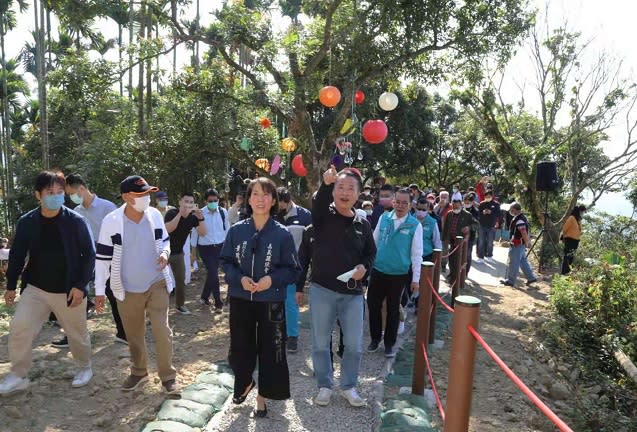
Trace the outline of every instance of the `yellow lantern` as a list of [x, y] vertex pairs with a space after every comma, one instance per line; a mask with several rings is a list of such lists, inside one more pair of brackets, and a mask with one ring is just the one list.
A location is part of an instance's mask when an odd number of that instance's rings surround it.
[[260, 158], [255, 161], [255, 165], [259, 168], [265, 171], [269, 171], [270, 165], [268, 159], [264, 158]]
[[294, 151], [297, 147], [296, 143], [293, 139], [288, 137], [283, 139], [280, 144], [281, 148], [285, 151], [289, 153]]

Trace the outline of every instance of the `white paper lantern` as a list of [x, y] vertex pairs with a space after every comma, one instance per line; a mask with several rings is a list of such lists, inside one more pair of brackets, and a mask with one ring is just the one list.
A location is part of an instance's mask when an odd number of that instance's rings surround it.
[[398, 105], [398, 99], [397, 95], [391, 92], [385, 92], [380, 95], [379, 100], [379, 104], [382, 109], [386, 111], [391, 111], [395, 109]]

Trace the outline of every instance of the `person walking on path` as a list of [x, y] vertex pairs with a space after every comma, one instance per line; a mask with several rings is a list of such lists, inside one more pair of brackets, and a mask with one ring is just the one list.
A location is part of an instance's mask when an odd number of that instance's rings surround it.
[[[460, 253], [461, 248], [456, 237], [463, 236], [468, 239], [473, 222], [473, 218], [470, 213], [463, 209], [463, 201], [455, 199], [452, 204], [452, 210], [447, 215], [443, 224], [442, 240], [443, 244], [443, 251], [448, 250], [451, 254], [448, 259], [449, 265], [449, 270], [448, 281], [450, 286], [454, 285], [458, 276], [457, 259], [457, 254]], [[457, 246], [459, 248], [454, 251]]]
[[222, 313], [223, 303], [221, 299], [219, 279], [219, 256], [228, 231], [230, 227], [230, 222], [227, 210], [219, 206], [219, 193], [214, 189], [208, 189], [205, 195], [206, 203], [206, 207], [202, 208], [206, 230], [205, 236], [201, 236], [194, 232], [193, 235], [192, 243], [196, 245], [200, 256], [203, 261], [207, 271], [207, 276], [200, 297], [200, 303], [207, 306], [211, 305], [210, 300], [211, 294], [214, 299], [215, 313]]
[[508, 286], [515, 286], [520, 268], [521, 267], [527, 279], [527, 286], [536, 281], [537, 279], [526, 257], [526, 248], [530, 247], [529, 226], [527, 218], [522, 212], [521, 205], [516, 202], [511, 204], [509, 212], [512, 217], [509, 230], [511, 241], [508, 258], [508, 265], [505, 279], [500, 280], [501, 284]]
[[[113, 211], [117, 208], [115, 204], [110, 201], [101, 198], [90, 191], [84, 179], [78, 174], [71, 174], [66, 177], [66, 183], [65, 190], [72, 202], [78, 205], [73, 209], [78, 213], [85, 218], [91, 230], [94, 242], [98, 240], [102, 222], [106, 215]], [[127, 344], [126, 336], [118, 309], [116, 300], [113, 296], [109, 281], [107, 281], [106, 294], [111, 308], [111, 312], [116, 326], [116, 331], [115, 342]], [[68, 347], [68, 337], [66, 335], [61, 339], [53, 341], [52, 345], [58, 348]]]
[[194, 196], [190, 191], [182, 194], [179, 201], [179, 209], [171, 209], [165, 215], [165, 226], [170, 238], [171, 255], [169, 261], [170, 267], [173, 273], [175, 281], [175, 306], [177, 311], [182, 314], [192, 314], [184, 305], [185, 301], [186, 266], [183, 254], [184, 246], [190, 235], [192, 229], [195, 228], [199, 236], [206, 236], [206, 227], [202, 211], [196, 207], [194, 200]]
[[69, 340], [70, 350], [78, 368], [72, 382], [72, 387], [82, 387], [89, 383], [93, 375], [91, 364], [91, 343], [87, 327], [86, 307], [88, 286], [95, 268], [95, 247], [89, 227], [84, 218], [77, 213], [63, 206], [65, 181], [63, 174], [43, 170], [35, 179], [35, 196], [41, 205], [22, 216], [18, 221], [14, 241], [10, 251], [7, 275], [7, 289], [4, 296], [7, 305], [12, 306], [15, 302], [18, 279], [21, 275], [22, 287], [21, 295], [9, 328], [8, 348], [11, 371], [0, 383], [0, 395], [4, 396], [26, 389], [31, 384], [27, 375], [31, 365], [33, 341], [51, 312], [55, 314]]
[[176, 382], [176, 371], [173, 365], [173, 335], [168, 323], [169, 295], [173, 288], [173, 282], [167, 265], [171, 254], [169, 237], [160, 212], [150, 206], [150, 193], [159, 190], [149, 185], [141, 176], [129, 176], [120, 183], [120, 190], [124, 205], [107, 215], [103, 222], [97, 246], [95, 285], [96, 295], [96, 311], [103, 312], [106, 282], [109, 278], [113, 294], [116, 299], [128, 341], [131, 358], [131, 373], [122, 386], [123, 391], [132, 391], [148, 380], [147, 353], [145, 341], [146, 315], [150, 321], [157, 355], [158, 373], [165, 392], [169, 394], [179, 393]]
[[230, 307], [230, 339], [229, 362], [235, 374], [233, 403], [239, 404], [244, 402], [248, 394], [256, 385], [253, 375], [258, 360], [258, 387], [257, 406], [254, 412], [254, 417], [264, 417], [268, 414], [265, 399], [284, 400], [290, 397], [289, 374], [286, 355], [286, 329], [285, 300], [287, 293], [287, 286], [296, 282], [301, 271], [293, 238], [286, 228], [271, 217], [278, 212], [276, 185], [270, 180], [263, 177], [251, 181], [246, 193], [250, 217], [233, 225], [228, 232], [220, 257], [228, 288]]
[[419, 221], [410, 214], [411, 200], [409, 189], [402, 189], [395, 194], [393, 204], [395, 210], [382, 215], [373, 233], [377, 249], [376, 258], [373, 265], [367, 298], [371, 341], [367, 351], [372, 352], [377, 351], [381, 340], [382, 326], [381, 312], [383, 301], [387, 303], [387, 315], [384, 333], [384, 348], [386, 357], [393, 357], [397, 354], [394, 349], [399, 325], [400, 307], [401, 298], [405, 285], [409, 285], [412, 293], [417, 293], [419, 285], [423, 248], [423, 228]]
[[480, 203], [478, 207], [479, 215], [479, 225], [478, 246], [476, 263], [482, 263], [483, 260], [489, 263], [493, 263], [493, 244], [495, 237], [496, 229], [495, 227], [500, 217], [500, 204], [493, 199], [493, 194], [490, 190], [484, 191], [484, 198]]
[[[283, 187], [277, 188], [278, 206], [278, 211], [276, 220], [286, 227], [293, 237], [297, 253], [300, 248], [305, 227], [312, 224], [311, 212], [305, 208], [298, 205], [291, 199], [291, 195], [287, 188]], [[287, 295], [285, 303], [286, 313], [287, 347], [288, 352], [295, 353], [298, 349], [299, 323], [299, 306], [296, 298], [297, 286], [296, 282], [287, 286]]]
[[323, 181], [313, 199], [312, 216], [315, 236], [309, 297], [312, 344], [312, 359], [315, 376], [319, 391], [314, 402], [320, 406], [328, 405], [333, 391], [333, 371], [330, 359], [330, 342], [333, 325], [338, 317], [342, 328], [345, 349], [342, 360], [340, 385], [341, 393], [352, 406], [364, 406], [365, 402], [358, 394], [356, 389], [362, 353], [364, 302], [362, 284], [372, 266], [376, 253], [372, 230], [367, 220], [357, 216], [353, 209], [361, 190], [361, 177], [354, 171], [347, 169], [338, 173], [332, 165], [323, 175]]
[[580, 241], [581, 231], [581, 220], [586, 210], [585, 206], [581, 205], [575, 207], [564, 224], [562, 229], [561, 238], [564, 243], [564, 255], [561, 270], [561, 274], [564, 275], [570, 273], [572, 263]]

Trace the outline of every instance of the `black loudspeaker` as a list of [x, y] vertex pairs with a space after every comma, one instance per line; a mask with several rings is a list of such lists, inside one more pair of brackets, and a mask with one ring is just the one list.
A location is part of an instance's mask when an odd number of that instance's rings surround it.
[[559, 186], [559, 180], [557, 172], [557, 166], [556, 162], [545, 161], [537, 163], [536, 178], [536, 191], [556, 191]]

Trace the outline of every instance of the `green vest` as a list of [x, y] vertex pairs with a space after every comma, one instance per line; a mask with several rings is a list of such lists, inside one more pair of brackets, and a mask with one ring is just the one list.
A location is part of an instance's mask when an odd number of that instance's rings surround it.
[[420, 223], [414, 216], [408, 215], [401, 225], [395, 231], [393, 218], [395, 211], [383, 213], [379, 222], [379, 234], [377, 242], [377, 251], [374, 268], [382, 273], [390, 275], [404, 275], [408, 274], [411, 264], [411, 247], [414, 235], [417, 228]]

